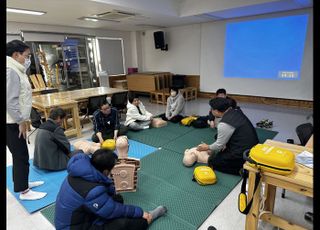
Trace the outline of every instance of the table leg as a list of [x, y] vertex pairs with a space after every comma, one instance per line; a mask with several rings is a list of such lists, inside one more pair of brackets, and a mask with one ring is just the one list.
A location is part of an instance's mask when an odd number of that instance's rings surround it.
[[265, 210], [268, 211], [272, 212], [273, 214], [274, 206], [275, 199], [276, 193], [276, 187], [272, 185], [268, 184], [265, 184], [265, 194], [266, 198], [265, 203]]
[[247, 230], [256, 230], [258, 225], [259, 213], [260, 199], [261, 181], [260, 182], [254, 195], [253, 196], [254, 189], [255, 180], [256, 176], [255, 172], [253, 172], [249, 171], [248, 190], [248, 200], [250, 201], [252, 197], [253, 197], [252, 207], [246, 217], [246, 221], [245, 228]]
[[80, 123], [79, 112], [77, 104], [76, 103], [74, 107], [73, 105], [72, 111], [73, 115], [72, 114], [73, 120], [73, 124], [77, 132], [77, 137], [81, 137], [81, 128]]

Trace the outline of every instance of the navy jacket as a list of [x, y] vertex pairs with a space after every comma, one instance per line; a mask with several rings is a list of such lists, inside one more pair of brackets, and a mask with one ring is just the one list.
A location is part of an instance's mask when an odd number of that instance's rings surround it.
[[93, 225], [101, 225], [107, 220], [124, 217], [131, 218], [141, 218], [143, 215], [143, 210], [139, 207], [131, 205], [125, 205], [113, 200], [112, 197], [115, 193], [115, 189], [112, 180], [94, 168], [90, 162], [90, 157], [82, 153], [78, 153], [69, 160], [67, 168], [68, 174], [67, 178], [64, 181], [57, 196], [55, 211], [55, 226], [57, 230], [62, 229], [88, 229]]
[[120, 122], [118, 116], [118, 112], [116, 108], [111, 108], [111, 113], [107, 115], [104, 115], [98, 108], [93, 114], [93, 126], [95, 133], [100, 132], [101, 132], [105, 129], [112, 130], [119, 130], [120, 126]]

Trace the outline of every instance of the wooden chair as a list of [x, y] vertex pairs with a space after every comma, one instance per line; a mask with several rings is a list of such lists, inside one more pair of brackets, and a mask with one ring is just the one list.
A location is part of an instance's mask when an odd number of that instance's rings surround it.
[[41, 88], [41, 87], [36, 76], [37, 75], [32, 74], [34, 75], [30, 75], [30, 78], [33, 85], [35, 89], [37, 89]]
[[46, 85], [41, 74], [36, 74], [36, 76], [38, 80], [39, 84], [41, 88], [46, 88]]

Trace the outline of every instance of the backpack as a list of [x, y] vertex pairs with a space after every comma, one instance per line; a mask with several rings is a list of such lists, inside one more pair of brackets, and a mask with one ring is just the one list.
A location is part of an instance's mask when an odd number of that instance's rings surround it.
[[31, 121], [31, 125], [35, 128], [39, 128], [42, 123], [41, 116], [40, 114], [36, 109], [32, 108], [31, 110], [30, 117]]
[[181, 124], [185, 126], [191, 126], [192, 122], [196, 120], [198, 118], [195, 116], [190, 116], [186, 117], [181, 120]]
[[199, 184], [202, 185], [206, 185], [215, 184], [217, 181], [216, 175], [215, 174], [212, 168], [211, 168], [207, 166], [199, 166], [194, 169], [193, 177], [193, 181], [195, 181]]

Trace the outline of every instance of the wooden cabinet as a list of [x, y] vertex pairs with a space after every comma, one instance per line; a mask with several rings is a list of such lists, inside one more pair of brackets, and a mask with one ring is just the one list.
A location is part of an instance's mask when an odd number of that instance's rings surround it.
[[128, 90], [133, 91], [149, 93], [152, 91], [170, 87], [172, 74], [169, 72], [144, 72], [142, 73], [138, 73], [127, 75], [127, 80]]

